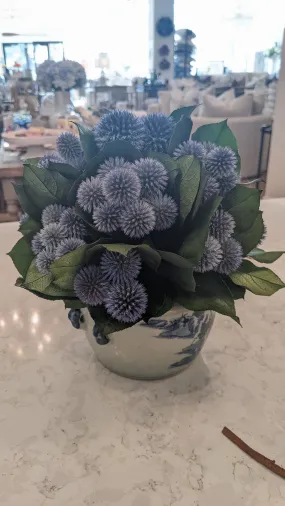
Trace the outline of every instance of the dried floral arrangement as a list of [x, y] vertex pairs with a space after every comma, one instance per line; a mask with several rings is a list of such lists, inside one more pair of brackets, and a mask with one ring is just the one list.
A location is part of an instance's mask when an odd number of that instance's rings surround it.
[[94, 335], [106, 336], [111, 333], [164, 314], [176, 303], [195, 311], [211, 310], [229, 316], [239, 323], [235, 308], [235, 300], [243, 298], [247, 289], [257, 295], [271, 295], [285, 285], [270, 269], [252, 262], [271, 263], [281, 256], [282, 252], [265, 252], [258, 247], [266, 234], [260, 207], [260, 191], [239, 183], [240, 160], [236, 141], [226, 121], [200, 127], [190, 138], [192, 126], [190, 115], [193, 107], [175, 110], [170, 116], [155, 114], [139, 118], [126, 111], [113, 111], [105, 114], [93, 131], [78, 124], [79, 136], [64, 132], [57, 138], [57, 151], [41, 158], [25, 161], [22, 182], [14, 186], [24, 212], [19, 229], [23, 236], [9, 253], [21, 277], [17, 278], [16, 285], [49, 300], [63, 300], [67, 308], [72, 308], [70, 318], [75, 326], [79, 326], [80, 308], [87, 308], [95, 322]]
[[40, 87], [47, 92], [52, 91], [68, 91], [74, 88], [79, 88], [85, 85], [86, 81], [86, 75], [84, 67], [76, 61], [66, 60], [56, 62], [52, 60], [47, 60], [38, 66], [37, 71], [37, 80]]

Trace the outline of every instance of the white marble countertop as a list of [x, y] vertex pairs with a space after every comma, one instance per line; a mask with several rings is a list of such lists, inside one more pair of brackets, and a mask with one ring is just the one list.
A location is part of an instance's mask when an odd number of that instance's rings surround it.
[[[11, 261], [4, 253], [10, 250], [17, 237], [16, 224], [1, 224], [0, 363], [0, 506], [145, 506], [285, 506], [285, 481], [271, 473], [249, 458], [220, 433], [225, 424], [255, 449], [285, 467], [285, 290], [268, 299], [247, 294], [247, 302], [239, 301], [237, 305], [243, 328], [224, 317], [218, 316], [212, 332], [203, 350], [204, 363], [198, 360], [191, 369], [176, 377], [164, 381], [148, 383], [124, 379], [111, 374], [95, 361], [83, 332], [73, 330], [61, 303], [49, 303], [13, 286], [17, 275]], [[273, 249], [285, 249], [284, 225], [285, 219], [285, 200], [267, 200], [262, 202], [269, 233], [265, 247]], [[285, 277], [285, 258], [280, 258], [274, 268], [278, 274]]]

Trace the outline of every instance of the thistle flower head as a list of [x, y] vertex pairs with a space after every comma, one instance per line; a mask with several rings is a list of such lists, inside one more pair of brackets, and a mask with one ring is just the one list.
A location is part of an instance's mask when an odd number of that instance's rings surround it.
[[133, 280], [126, 282], [111, 286], [105, 301], [105, 306], [108, 312], [111, 316], [119, 321], [126, 323], [134, 323], [138, 321], [146, 311], [147, 303], [147, 294], [143, 285], [137, 281]]
[[208, 141], [204, 141], [206, 142], [202, 142], [203, 146], [205, 150], [206, 154], [210, 153], [208, 152], [210, 151], [216, 147], [217, 146], [213, 143]]
[[116, 203], [120, 205], [126, 205], [131, 203], [139, 197], [141, 190], [141, 185], [140, 180], [135, 171], [129, 169], [119, 168], [120, 169], [115, 169], [107, 174], [103, 181], [103, 192], [107, 200]]
[[29, 218], [29, 215], [26, 213], [22, 213], [19, 220], [19, 225], [21, 225], [25, 223]]
[[235, 171], [237, 164], [237, 158], [233, 150], [227, 147], [216, 146], [216, 147], [209, 151], [204, 161], [205, 167], [210, 173], [211, 175], [219, 180], [221, 178], [225, 176], [230, 172]]
[[208, 236], [203, 253], [198, 265], [194, 270], [201, 273], [210, 271], [214, 270], [218, 266], [222, 259], [222, 249], [219, 241], [212, 236]]
[[102, 185], [102, 181], [97, 177], [91, 177], [82, 182], [79, 187], [77, 193], [77, 201], [80, 207], [86, 212], [90, 213], [98, 206], [103, 204], [105, 200], [103, 193]]
[[219, 176], [216, 178], [219, 184], [220, 188], [219, 194], [223, 196], [227, 193], [237, 185], [239, 181], [239, 177], [237, 173], [234, 171], [230, 172], [228, 172], [225, 176], [221, 177]]
[[39, 231], [33, 238], [31, 242], [31, 248], [34, 254], [36, 255], [41, 252], [44, 248], [41, 237], [41, 233]]
[[60, 220], [60, 224], [65, 232], [65, 237], [74, 237], [83, 239], [87, 234], [87, 230], [84, 222], [75, 212], [75, 208], [67, 208], [63, 213]]
[[58, 153], [62, 157], [64, 161], [77, 168], [80, 170], [84, 161], [84, 156], [80, 141], [77, 136], [70, 132], [64, 132], [59, 135], [56, 142]]
[[235, 222], [231, 214], [219, 207], [213, 216], [210, 223], [210, 231], [211, 235], [215, 237], [220, 243], [224, 242], [233, 234], [235, 226]]
[[141, 259], [139, 253], [135, 250], [131, 249], [126, 256], [119, 253], [106, 250], [103, 254], [101, 258], [100, 266], [105, 279], [110, 282], [116, 284], [130, 281], [133, 279], [137, 278], [141, 268]]
[[229, 274], [236, 271], [240, 266], [242, 262], [243, 252], [240, 243], [233, 238], [230, 237], [226, 242], [222, 244], [222, 260], [219, 264], [215, 270], [222, 274]]
[[121, 212], [121, 227], [124, 233], [131, 238], [138, 239], [142, 238], [150, 233], [154, 229], [155, 225], [155, 214], [154, 210], [147, 202], [143, 201], [136, 201], [131, 204]]
[[126, 160], [122, 157], [117, 157], [113, 158], [109, 158], [105, 160], [103, 164], [100, 165], [97, 173], [97, 177], [102, 178], [103, 178], [111, 171], [115, 169], [128, 168], [131, 166], [130, 162], [124, 161]]
[[40, 235], [41, 241], [44, 247], [46, 248], [55, 249], [60, 242], [67, 237], [67, 234], [65, 228], [59, 223], [50, 223], [50, 224], [46, 226], [41, 230]]
[[182, 143], [175, 149], [173, 154], [174, 158], [178, 158], [182, 156], [189, 155], [191, 155], [200, 160], [204, 159], [206, 152], [204, 145], [200, 142], [191, 140], [189, 140]]
[[116, 231], [120, 229], [121, 210], [120, 206], [117, 205], [111, 202], [105, 202], [104, 204], [94, 209], [93, 214], [93, 222], [98, 231], [105, 233], [111, 233]]
[[55, 257], [55, 253], [54, 248], [53, 248], [49, 246], [40, 252], [38, 254], [36, 258], [36, 266], [39, 272], [46, 274], [49, 272], [49, 268], [52, 262], [54, 261]]
[[82, 267], [76, 275], [74, 281], [74, 290], [77, 296], [80, 300], [86, 304], [94, 306], [102, 304], [107, 294], [108, 290], [108, 283], [104, 279], [100, 267], [93, 265]]
[[44, 227], [52, 223], [57, 223], [59, 222], [63, 212], [67, 209], [66, 207], [59, 204], [52, 204], [48, 206], [43, 210], [41, 220]]
[[58, 245], [55, 251], [55, 258], [59, 258], [70, 252], [75, 250], [80, 247], [84, 245], [86, 243], [81, 239], [79, 239], [75, 237], [72, 237], [64, 239]]
[[54, 151], [54, 152], [47, 153], [41, 157], [38, 163], [38, 167], [46, 169], [48, 169], [50, 162], [53, 163], [63, 163], [64, 161], [58, 153]]
[[100, 121], [94, 130], [95, 139], [99, 147], [103, 147], [105, 143], [117, 140], [123, 140], [129, 142], [139, 150], [143, 148], [145, 134], [144, 131], [144, 127], [142, 121], [131, 113], [127, 111], [114, 110], [116, 111], [109, 112], [102, 116]]
[[170, 228], [174, 223], [177, 217], [178, 213], [178, 209], [176, 204], [172, 197], [166, 195], [160, 194], [153, 198], [148, 201], [154, 209], [155, 215], [155, 230], [162, 231]]
[[174, 120], [169, 116], [160, 113], [158, 114], [150, 114], [146, 116], [142, 119], [145, 131], [145, 138], [144, 149], [147, 151], [166, 152], [169, 142], [171, 136], [175, 125]]
[[142, 189], [141, 194], [142, 197], [147, 199], [159, 195], [166, 187], [168, 179], [167, 172], [162, 163], [154, 159], [150, 158], [142, 158], [135, 162], [133, 166], [140, 180]]
[[218, 181], [210, 175], [208, 173], [206, 176], [206, 181], [203, 194], [203, 202], [205, 202], [219, 194], [220, 188]]

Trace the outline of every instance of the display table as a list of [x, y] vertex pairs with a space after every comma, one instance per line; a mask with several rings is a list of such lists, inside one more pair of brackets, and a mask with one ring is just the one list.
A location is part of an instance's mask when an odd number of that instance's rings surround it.
[[[226, 425], [251, 446], [285, 467], [285, 290], [270, 298], [247, 295], [246, 302], [238, 301], [237, 308], [243, 327], [224, 317], [217, 315], [213, 330], [203, 350], [203, 360], [199, 358], [187, 372], [167, 380], [147, 383], [120, 378], [107, 371], [95, 361], [83, 332], [72, 329], [62, 303], [44, 301], [13, 285], [17, 275], [10, 259], [5, 254], [17, 240], [16, 224], [0, 224], [1, 244], [0, 367], [1, 477], [0, 506], [193, 506], [285, 506], [285, 482], [252, 460], [222, 435], [221, 430]], [[284, 250], [285, 200], [264, 200], [262, 205], [268, 228], [267, 248]], [[280, 258], [274, 268], [285, 279], [285, 258]]]

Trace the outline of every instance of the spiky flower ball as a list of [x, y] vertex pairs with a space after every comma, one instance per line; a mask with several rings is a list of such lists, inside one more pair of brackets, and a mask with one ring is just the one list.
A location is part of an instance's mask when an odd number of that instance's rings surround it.
[[220, 263], [222, 259], [222, 249], [219, 241], [212, 236], [209, 236], [205, 244], [205, 248], [201, 258], [198, 265], [195, 269], [196, 272], [202, 273], [214, 270]]
[[130, 162], [128, 162], [122, 157], [118, 157], [112, 158], [113, 157], [106, 159], [103, 164], [100, 165], [97, 173], [97, 177], [103, 178], [111, 171], [115, 169], [128, 168], [131, 166]]
[[200, 160], [204, 159], [206, 152], [206, 151], [203, 144], [197, 141], [189, 140], [182, 143], [175, 149], [173, 154], [174, 158], [178, 158], [182, 156], [189, 155], [191, 155]]
[[226, 242], [222, 244], [222, 260], [215, 270], [220, 273], [228, 275], [229, 274], [236, 271], [240, 266], [242, 262], [243, 252], [240, 243], [233, 238], [229, 238]]
[[238, 174], [234, 171], [230, 172], [229, 172], [224, 176], [217, 176], [217, 178], [220, 188], [219, 194], [222, 196], [226, 195], [226, 194], [238, 184], [239, 180]]
[[45, 248], [50, 248], [55, 249], [60, 242], [67, 237], [67, 232], [63, 226], [59, 223], [50, 223], [50, 224], [46, 226], [41, 230], [40, 235], [41, 240], [42, 244]]
[[93, 265], [82, 267], [76, 275], [74, 281], [74, 290], [77, 297], [84, 303], [89, 305], [94, 306], [102, 304], [108, 292], [108, 284], [104, 278], [100, 267]]
[[119, 206], [111, 202], [105, 202], [104, 204], [94, 209], [93, 216], [93, 222], [98, 231], [105, 233], [111, 233], [116, 231], [120, 229], [121, 209]]
[[135, 171], [129, 169], [119, 168], [109, 172], [103, 180], [103, 192], [107, 200], [115, 203], [127, 205], [138, 199], [140, 195], [141, 189], [141, 185], [140, 180], [138, 176]]
[[33, 238], [31, 242], [31, 248], [34, 254], [36, 255], [41, 252], [44, 248], [41, 237], [41, 233], [39, 231]]
[[64, 239], [57, 247], [55, 251], [55, 258], [59, 258], [72, 251], [73, 251], [82, 246], [86, 244], [85, 243], [82, 239], [80, 239], [73, 237], [69, 237], [71, 238]]
[[142, 118], [143, 123], [145, 131], [145, 137], [144, 150], [149, 151], [162, 152], [166, 152], [169, 142], [171, 136], [175, 125], [174, 120], [170, 117], [164, 114], [159, 113], [157, 114], [150, 114]]
[[99, 147], [103, 147], [105, 143], [117, 140], [123, 140], [129, 142], [139, 150], [143, 148], [145, 135], [142, 121], [131, 113], [127, 111], [114, 110], [103, 115], [100, 121], [94, 130], [95, 139]]
[[86, 212], [91, 213], [97, 207], [103, 204], [105, 200], [103, 193], [102, 182], [99, 178], [91, 176], [93, 177], [87, 179], [81, 183], [78, 189], [77, 194], [77, 201], [80, 207]]
[[126, 323], [134, 323], [138, 321], [146, 311], [147, 303], [148, 300], [146, 291], [143, 285], [137, 281], [130, 281], [112, 286], [108, 292], [105, 302], [105, 306], [108, 312], [111, 316], [119, 321]]
[[236, 171], [237, 163], [237, 158], [233, 150], [227, 147], [216, 146], [211, 150], [208, 153], [204, 161], [205, 168], [209, 171], [212, 176], [216, 178], [220, 178], [226, 176], [230, 172]]
[[155, 214], [154, 210], [147, 202], [143, 201], [134, 202], [122, 211], [121, 220], [121, 227], [124, 233], [128, 236], [135, 239], [140, 239], [147, 235], [154, 229], [155, 225]]
[[63, 163], [64, 161], [58, 153], [54, 151], [54, 152], [47, 153], [41, 157], [38, 163], [38, 167], [46, 169], [48, 169], [50, 163]]
[[77, 136], [70, 132], [64, 132], [59, 135], [56, 142], [58, 153], [62, 157], [64, 161], [75, 167], [79, 169], [81, 168], [84, 160], [84, 156], [80, 141]]
[[54, 248], [49, 246], [40, 252], [39, 253], [36, 258], [36, 266], [40, 273], [46, 274], [49, 273], [49, 268], [52, 262], [54, 261], [55, 257], [55, 252]]
[[60, 204], [52, 204], [48, 206], [47, 206], [42, 213], [41, 221], [42, 221], [43, 226], [46, 226], [52, 223], [57, 223], [61, 220], [62, 213], [68, 208]]
[[220, 188], [218, 181], [214, 178], [211, 175], [207, 174], [206, 179], [206, 181], [203, 193], [203, 202], [205, 202], [219, 194]]
[[216, 147], [217, 146], [213, 143], [209, 141], [206, 141], [202, 143], [206, 153], [207, 155], [209, 152], [210, 151]]
[[74, 208], [67, 208], [63, 213], [60, 220], [60, 224], [65, 232], [65, 237], [74, 237], [83, 239], [87, 234], [87, 230], [84, 222], [76, 213]]
[[103, 254], [101, 258], [100, 266], [105, 279], [110, 282], [115, 284], [129, 281], [133, 279], [137, 278], [141, 268], [141, 259], [139, 253], [133, 249], [128, 252], [127, 256], [119, 253], [106, 250]]
[[137, 174], [140, 180], [142, 189], [141, 194], [142, 197], [148, 199], [154, 197], [158, 195], [165, 190], [167, 184], [168, 178], [166, 170], [162, 163], [154, 159], [150, 158], [142, 158], [134, 163], [133, 167]]
[[162, 231], [170, 228], [174, 223], [177, 217], [178, 213], [178, 209], [176, 204], [172, 197], [167, 195], [160, 194], [149, 201], [154, 210], [155, 214], [155, 230]]
[[26, 222], [29, 218], [29, 215], [26, 213], [22, 213], [19, 219], [19, 224], [20, 226]]
[[235, 222], [231, 214], [224, 210], [220, 207], [215, 213], [212, 218], [210, 224], [210, 231], [211, 235], [215, 237], [220, 243], [224, 242], [233, 234], [235, 226]]

